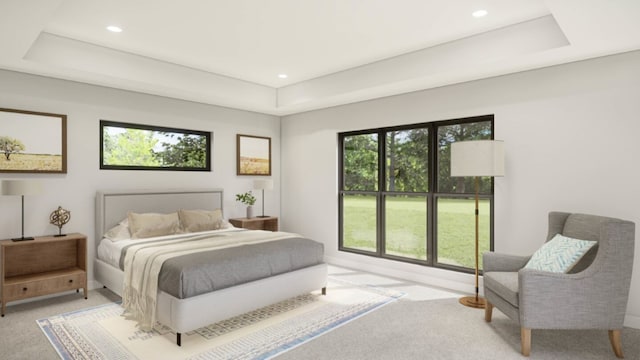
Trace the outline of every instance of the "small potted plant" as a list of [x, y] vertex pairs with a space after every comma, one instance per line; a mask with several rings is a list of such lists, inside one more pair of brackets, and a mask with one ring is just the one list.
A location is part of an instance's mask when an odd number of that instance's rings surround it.
[[236, 201], [238, 201], [246, 205], [247, 205], [246, 212], [246, 217], [248, 218], [252, 218], [253, 216], [253, 207], [251, 207], [255, 204], [256, 200], [256, 197], [251, 193], [253, 192], [249, 191], [241, 194], [236, 194]]

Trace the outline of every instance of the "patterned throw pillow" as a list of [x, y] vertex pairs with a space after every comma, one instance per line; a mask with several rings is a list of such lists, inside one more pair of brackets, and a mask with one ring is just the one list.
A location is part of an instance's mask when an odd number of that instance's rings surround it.
[[559, 273], [567, 273], [584, 255], [592, 247], [598, 243], [596, 241], [580, 240], [566, 237], [557, 233], [553, 239], [547, 242], [539, 249], [535, 252], [524, 268]]

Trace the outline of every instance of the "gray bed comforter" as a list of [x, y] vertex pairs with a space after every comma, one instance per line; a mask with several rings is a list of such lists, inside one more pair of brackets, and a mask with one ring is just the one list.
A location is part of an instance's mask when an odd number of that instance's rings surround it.
[[226, 248], [206, 251], [174, 257], [165, 261], [162, 266], [158, 280], [158, 288], [163, 291], [177, 298], [183, 299], [288, 272], [323, 263], [324, 248], [323, 244], [309, 239], [296, 237], [254, 244], [249, 244]]

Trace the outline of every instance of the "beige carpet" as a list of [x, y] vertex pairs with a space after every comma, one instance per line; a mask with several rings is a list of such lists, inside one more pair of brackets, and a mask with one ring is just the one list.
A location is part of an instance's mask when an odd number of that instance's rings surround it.
[[[520, 355], [520, 331], [518, 325], [494, 308], [493, 321], [489, 324], [484, 321], [484, 311], [465, 307], [459, 304], [457, 298], [420, 301], [413, 301], [407, 297], [318, 338], [311, 342], [279, 356], [276, 360], [298, 360], [302, 359], [325, 360], [370, 360], [374, 359], [405, 360], [589, 360], [617, 360], [611, 348], [606, 330], [532, 330], [532, 346], [530, 358]], [[622, 334], [623, 349], [626, 360], [640, 360], [640, 330], [625, 328]]]
[[[519, 354], [519, 327], [498, 311], [494, 311], [494, 321], [490, 324], [484, 323], [482, 311], [463, 307], [458, 304], [457, 294], [403, 280], [384, 277], [360, 271], [330, 267], [331, 274], [350, 281], [403, 291], [408, 294], [403, 298], [278, 356], [276, 360], [331, 360], [388, 359], [419, 360], [444, 359], [448, 360], [467, 359], [479, 360], [526, 359]], [[87, 301], [75, 293], [23, 304], [9, 304], [6, 317], [0, 319], [0, 359], [5, 360], [32, 359], [53, 360], [59, 357], [38, 326], [35, 320], [63, 313], [116, 301], [120, 298], [105, 289], [91, 290]], [[531, 360], [583, 360], [616, 359], [611, 350], [606, 331], [553, 331], [533, 330]], [[625, 328], [622, 334], [623, 349], [627, 360], [640, 360], [640, 330]]]

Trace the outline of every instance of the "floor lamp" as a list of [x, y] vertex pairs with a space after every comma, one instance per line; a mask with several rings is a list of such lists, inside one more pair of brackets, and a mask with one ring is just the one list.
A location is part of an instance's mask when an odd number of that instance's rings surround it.
[[475, 183], [475, 296], [468, 296], [460, 299], [460, 303], [466, 306], [477, 308], [485, 308], [485, 300], [479, 296], [479, 205], [479, 178], [489, 176], [493, 177], [504, 176], [504, 142], [497, 140], [479, 140], [475, 141], [467, 141], [455, 142], [451, 144], [451, 177], [466, 177], [473, 176]]
[[253, 185], [254, 189], [258, 190], [262, 190], [262, 215], [258, 217], [269, 217], [264, 215], [264, 190], [272, 190], [273, 188], [273, 180], [269, 179], [257, 179], [259, 180], [254, 180]]
[[12, 241], [17, 241], [34, 240], [34, 237], [24, 237], [24, 195], [38, 195], [42, 193], [42, 187], [40, 182], [27, 180], [2, 180], [2, 186], [1, 191], [2, 195], [17, 195], [21, 196], [22, 204], [22, 230], [20, 238], [13, 238]]

